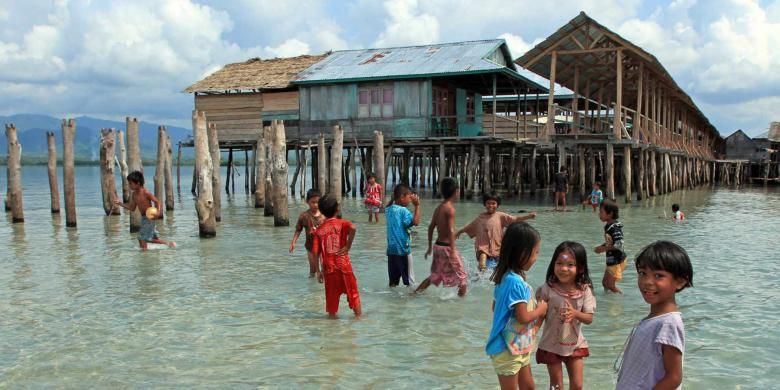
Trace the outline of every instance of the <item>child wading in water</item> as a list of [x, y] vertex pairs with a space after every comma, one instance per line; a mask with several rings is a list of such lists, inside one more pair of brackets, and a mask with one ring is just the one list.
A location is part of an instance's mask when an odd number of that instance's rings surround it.
[[[455, 224], [455, 211], [454, 204], [459, 196], [459, 190], [456, 181], [448, 177], [441, 180], [440, 191], [444, 199], [434, 211], [432, 219], [428, 229], [428, 249], [425, 255], [426, 260], [429, 255], [433, 254], [430, 276], [419, 285], [416, 292], [422, 292], [432, 283], [437, 286], [443, 283], [445, 287], [458, 287], [458, 295], [462, 297], [466, 294], [467, 286], [467, 277], [461, 257], [456, 248], [454, 232]], [[432, 245], [434, 228], [437, 232], [436, 245]]]
[[158, 199], [144, 187], [144, 175], [139, 171], [133, 171], [127, 177], [130, 188], [133, 192], [133, 196], [127, 204], [120, 202], [119, 199], [114, 199], [114, 203], [130, 211], [134, 211], [137, 207], [141, 214], [141, 220], [140, 227], [137, 238], [141, 249], [147, 249], [147, 243], [163, 244], [173, 248], [177, 244], [173, 241], [166, 241], [159, 239], [153, 220], [159, 217], [159, 209], [160, 203]]
[[[394, 189], [392, 201], [385, 209], [387, 228], [387, 250], [389, 286], [394, 287], [398, 286], [400, 279], [408, 287], [412, 281], [410, 275], [411, 267], [410, 228], [419, 224], [420, 218], [420, 209], [418, 196], [412, 193], [406, 184], [397, 184]], [[406, 207], [410, 202], [416, 207], [413, 215]]]
[[292, 254], [297, 241], [302, 231], [305, 230], [305, 247], [307, 254], [309, 265], [309, 278], [317, 276], [318, 268], [318, 257], [312, 252], [313, 244], [313, 232], [324, 222], [325, 218], [319, 211], [318, 204], [322, 194], [317, 189], [310, 189], [306, 194], [306, 199], [309, 209], [300, 214], [296, 225], [296, 229], [289, 250]]
[[547, 303], [541, 300], [537, 303], [533, 296], [531, 287], [525, 280], [525, 274], [535, 264], [540, 248], [540, 237], [538, 232], [525, 222], [518, 222], [510, 225], [506, 230], [498, 264], [490, 278], [495, 284], [493, 307], [493, 319], [491, 331], [486, 346], [486, 352], [491, 358], [501, 389], [534, 389], [534, 382], [530, 365], [531, 355], [535, 345], [535, 336], [538, 328], [534, 323], [544, 316], [547, 310]]
[[324, 283], [326, 299], [326, 310], [330, 318], [336, 318], [341, 294], [346, 294], [349, 306], [354, 312], [356, 317], [360, 316], [362, 312], [357, 282], [350, 262], [349, 253], [356, 231], [355, 227], [351, 222], [338, 218], [339, 205], [335, 197], [326, 194], [319, 200], [319, 209], [327, 219], [313, 232], [313, 252], [316, 256], [320, 256], [322, 261], [322, 273], [318, 268], [316, 271], [319, 281]]
[[650, 313], [634, 327], [624, 348], [622, 361], [618, 358], [619, 371], [616, 389], [620, 390], [649, 389], [677, 389], [681, 386], [683, 375], [683, 360], [685, 348], [684, 324], [676, 302], [676, 294], [685, 288], [693, 286], [693, 269], [689, 258], [685, 250], [676, 244], [666, 241], [659, 241], [645, 247], [637, 257], [635, 262], [638, 274], [638, 287], [643, 298], [650, 306]]
[[604, 200], [600, 206], [599, 215], [600, 220], [604, 222], [605, 242], [594, 249], [596, 253], [602, 253], [606, 252], [606, 269], [602, 280], [602, 284], [607, 291], [617, 293], [623, 293], [615, 284], [622, 279], [622, 274], [626, 264], [626, 256], [623, 250], [623, 225], [618, 221], [619, 215], [619, 208], [617, 204], [610, 200]]
[[685, 215], [681, 210], [680, 212], [680, 208], [679, 204], [673, 204], [672, 207], [672, 219], [676, 221], [680, 221], [685, 220]]
[[376, 177], [374, 173], [367, 173], [367, 184], [364, 192], [365, 196], [364, 202], [369, 214], [369, 218], [368, 222], [371, 223], [373, 218], [374, 223], [379, 223], [379, 214], [382, 203], [382, 186], [376, 182]]
[[589, 356], [588, 344], [581, 331], [581, 324], [591, 324], [596, 307], [596, 302], [592, 292], [592, 283], [588, 271], [586, 250], [580, 243], [565, 241], [556, 248], [546, 274], [546, 283], [537, 290], [537, 298], [548, 303], [547, 315], [541, 319], [545, 325], [536, 355], [537, 363], [547, 365], [550, 381], [550, 389], [563, 390], [563, 371], [562, 364], [565, 364], [569, 379], [569, 389], [578, 390], [583, 388], [584, 357]]
[[485, 212], [480, 214], [470, 223], [461, 229], [456, 234], [456, 238], [465, 233], [471, 238], [476, 238], [474, 242], [479, 271], [483, 271], [488, 268], [494, 268], [498, 261], [504, 229], [512, 223], [531, 219], [535, 218], [536, 213], [531, 213], [520, 216], [515, 216], [502, 212], [497, 211], [501, 201], [500, 197], [494, 192], [483, 194], [483, 204], [486, 210]]
[[587, 197], [582, 205], [590, 203], [594, 212], [598, 209], [604, 198], [603, 193], [600, 189], [600, 182], [595, 182], [592, 187], [592, 193]]

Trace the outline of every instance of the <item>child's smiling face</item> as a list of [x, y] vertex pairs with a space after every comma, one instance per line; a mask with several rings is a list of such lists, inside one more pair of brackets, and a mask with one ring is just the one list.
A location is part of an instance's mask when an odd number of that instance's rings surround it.
[[495, 213], [498, 207], [498, 202], [494, 200], [489, 200], [484, 203], [485, 210], [486, 209], [487, 214], [491, 214]]
[[688, 283], [683, 279], [677, 278], [668, 271], [660, 270], [654, 270], [648, 267], [637, 267], [638, 279], [638, 287], [643, 298], [648, 304], [655, 305], [659, 305], [671, 302], [674, 302], [677, 290], [681, 289]]
[[570, 251], [562, 251], [557, 257], [554, 264], [554, 273], [556, 277], [561, 284], [571, 284], [576, 280], [577, 272], [577, 268], [575, 256]]
[[319, 196], [315, 196], [306, 201], [309, 206], [310, 211], [315, 212], [319, 211], [318, 210], [318, 203], [320, 199], [320, 197]]

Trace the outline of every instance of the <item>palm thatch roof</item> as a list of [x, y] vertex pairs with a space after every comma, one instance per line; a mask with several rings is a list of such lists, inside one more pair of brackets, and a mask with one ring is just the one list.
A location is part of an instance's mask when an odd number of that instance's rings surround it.
[[277, 58], [264, 60], [259, 58], [254, 58], [244, 62], [227, 64], [221, 69], [213, 73], [185, 89], [186, 93], [262, 90], [284, 89], [291, 88], [290, 82], [303, 70], [325, 58], [329, 53], [318, 55], [304, 55], [286, 58]]

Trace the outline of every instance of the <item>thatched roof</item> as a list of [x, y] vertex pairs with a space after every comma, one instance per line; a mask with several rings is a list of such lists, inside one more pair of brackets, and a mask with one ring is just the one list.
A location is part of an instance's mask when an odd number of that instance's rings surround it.
[[291, 87], [290, 82], [303, 70], [325, 58], [329, 53], [319, 55], [303, 55], [295, 57], [285, 58], [264, 59], [254, 58], [244, 62], [228, 64], [221, 69], [185, 89], [186, 93], [207, 92], [223, 92], [237, 90], [250, 90], [285, 89]]

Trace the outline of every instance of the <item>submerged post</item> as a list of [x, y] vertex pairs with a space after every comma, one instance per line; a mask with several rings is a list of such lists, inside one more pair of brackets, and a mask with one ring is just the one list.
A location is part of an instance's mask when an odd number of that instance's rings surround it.
[[165, 189], [165, 206], [167, 211], [174, 211], [174, 202], [172, 172], [172, 145], [170, 136], [167, 135], [166, 137], [165, 152], [166, 150], [165, 159], [164, 169]]
[[165, 126], [159, 126], [158, 129], [157, 150], [156, 157], [156, 166], [154, 178], [154, 194], [160, 203], [156, 205], [158, 211], [158, 218], [162, 219], [164, 215], [164, 206], [162, 203], [165, 198], [164, 177], [166, 146], [166, 140], [167, 138]]
[[100, 158], [101, 186], [102, 198], [104, 211], [107, 216], [120, 214], [119, 207], [114, 204], [114, 200], [118, 198], [116, 188], [114, 167], [115, 165], [115, 129], [105, 128], [101, 129], [100, 146]]
[[24, 223], [23, 202], [21, 176], [21, 144], [18, 143], [17, 130], [13, 124], [5, 124], [8, 152], [7, 162], [8, 168], [8, 200], [11, 210], [13, 223]]
[[[625, 195], [625, 203], [631, 203], [632, 199], [632, 174], [631, 170], [632, 166], [632, 155], [631, 146], [624, 146], [623, 167], [623, 171]], [[641, 200], [641, 194], [640, 197]]]
[[76, 127], [75, 119], [62, 120], [61, 128], [63, 135], [63, 175], [66, 215], [66, 227], [77, 227], [75, 196], [74, 154], [73, 146]]
[[[127, 146], [128, 152], [128, 160], [127, 160], [129, 172], [139, 171], [139, 172], [143, 173], [143, 167], [140, 154], [139, 133], [138, 120], [135, 118], [126, 117]], [[130, 212], [130, 233], [139, 231], [141, 218], [140, 210], [137, 207], [136, 210]], [[129, 191], [128, 199], [133, 197], [133, 191]]]
[[320, 133], [318, 141], [318, 180], [317, 185], [320, 191], [327, 192], [328, 188], [329, 188], [327, 180], [328, 178], [328, 171], [327, 158], [328, 156], [325, 144], [325, 139], [324, 134]]
[[48, 177], [50, 186], [51, 198], [51, 213], [60, 213], [60, 205], [58, 185], [56, 170], [57, 165], [56, 154], [56, 145], [54, 132], [47, 132], [48, 156]]
[[120, 152], [120, 156], [119, 161], [120, 171], [122, 179], [122, 203], [129, 203], [129, 184], [127, 180], [128, 171], [127, 158], [127, 154], [124, 137], [124, 132], [120, 131], [117, 132], [118, 140], [118, 144]]
[[[287, 184], [288, 170], [286, 146], [286, 136], [283, 121], [279, 120], [273, 120], [273, 134], [274, 162], [273, 166], [274, 172], [273, 178], [274, 204], [274, 226], [289, 226], [289, 222], [287, 202]], [[340, 194], [341, 189], [339, 184], [337, 190]]]
[[177, 192], [180, 192], [181, 174], [180, 168], [181, 168], [182, 145], [182, 144], [181, 140], [178, 142], [177, 159], [176, 171], [177, 181]]
[[271, 126], [264, 126], [263, 132], [264, 138], [264, 142], [266, 146], [266, 153], [265, 190], [266, 194], [265, 199], [264, 212], [264, 216], [270, 216], [274, 215], [274, 186], [272, 178], [273, 174], [274, 153], [273, 140], [273, 131]]
[[192, 118], [195, 152], [195, 168], [197, 172], [197, 187], [198, 197], [196, 203], [196, 210], [198, 215], [199, 225], [199, 236], [204, 238], [216, 236], [216, 221], [214, 211], [213, 192], [219, 192], [218, 186], [215, 191], [213, 187], [213, 166], [209, 149], [208, 135], [207, 133], [205, 112], [194, 110]]
[[611, 199], [615, 199], [615, 193], [614, 170], [614, 153], [613, 146], [609, 141], [606, 145], [606, 171], [607, 193], [607, 198]]
[[265, 186], [266, 172], [266, 150], [263, 138], [261, 137], [256, 140], [257, 145], [256, 150], [255, 181], [254, 208], [263, 208], [265, 205], [265, 194], [266, 190]]
[[338, 202], [341, 203], [343, 195], [342, 188], [342, 180], [343, 176], [342, 172], [343, 164], [343, 129], [337, 125], [333, 127], [333, 140], [330, 165], [330, 180], [329, 191], [331, 195], [335, 197]]
[[[220, 175], [221, 156], [217, 131], [215, 123], [210, 123], [207, 128], [208, 148], [210, 155], [210, 160], [212, 164], [212, 187], [213, 191], [212, 195], [213, 205], [212, 210], [216, 222], [221, 222], [221, 199], [220, 184], [221, 180]], [[226, 180], [230, 181], [229, 172]]]
[[376, 182], [381, 184], [382, 188], [380, 196], [381, 196], [381, 201], [384, 202], [384, 195], [386, 191], [385, 168], [385, 163], [384, 140], [383, 133], [380, 131], [375, 131], [374, 134], [373, 160], [372, 164], [376, 178]]

